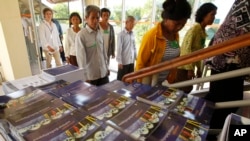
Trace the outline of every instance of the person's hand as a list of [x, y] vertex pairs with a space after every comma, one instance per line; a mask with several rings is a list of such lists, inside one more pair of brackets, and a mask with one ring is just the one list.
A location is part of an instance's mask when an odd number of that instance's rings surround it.
[[66, 60], [69, 65], [70, 63], [70, 57], [66, 57]]
[[188, 70], [188, 75], [187, 73], [188, 77], [187, 75], [188, 79], [193, 79], [195, 75], [194, 76], [194, 71], [192, 70]]
[[118, 64], [118, 67], [119, 69], [123, 69], [123, 65], [122, 64]]
[[54, 52], [55, 50], [51, 47], [49, 46], [47, 47], [49, 52]]
[[59, 48], [60, 53], [61, 52], [63, 52], [63, 47], [61, 45]]

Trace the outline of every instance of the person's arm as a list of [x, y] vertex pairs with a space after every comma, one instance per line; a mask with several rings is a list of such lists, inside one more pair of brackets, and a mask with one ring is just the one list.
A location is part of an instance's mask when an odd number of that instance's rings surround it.
[[134, 55], [134, 59], [137, 60], [137, 51], [136, 47], [135, 36], [134, 37], [133, 43]]
[[78, 33], [75, 38], [76, 55], [77, 61], [79, 67], [84, 69], [84, 73], [83, 76], [85, 80], [88, 80], [87, 73], [86, 68], [87, 70], [87, 66], [86, 55], [84, 42], [85, 42], [84, 40], [83, 33], [81, 33], [81, 31], [79, 32]]
[[49, 50], [49, 46], [50, 48], [49, 43], [46, 38], [46, 29], [44, 23], [41, 23], [39, 26], [38, 30], [39, 32], [39, 37], [40, 43], [44, 51], [45, 50]]
[[115, 55], [117, 55], [116, 59], [118, 63], [118, 68], [122, 69], [122, 47], [123, 43], [122, 32], [118, 34], [117, 41], [117, 54]]
[[154, 48], [155, 37], [150, 34], [151, 33], [146, 33], [143, 37], [141, 43], [138, 53], [136, 63], [136, 70], [139, 70], [148, 66], [149, 60], [152, 56], [151, 57], [151, 52], [153, 49], [151, 48]]
[[110, 25], [110, 30], [111, 34], [110, 32], [111, 38], [111, 42], [112, 40], [111, 45], [111, 52], [112, 58], [115, 58], [115, 34], [114, 29], [112, 25]]
[[[58, 30], [53, 30], [53, 39], [56, 40], [57, 44], [59, 48], [60, 53], [62, 51], [63, 51], [62, 45], [61, 41], [59, 37], [59, 33]], [[53, 24], [53, 28], [56, 28], [56, 24], [54, 22]]]
[[[181, 56], [187, 55], [191, 53], [192, 53], [192, 48], [194, 43], [193, 43], [195, 36], [195, 34], [191, 28], [185, 35], [181, 46]], [[186, 70], [192, 70], [193, 72], [194, 68], [194, 67], [192, 63], [190, 64], [185, 65], [182, 67]]]
[[69, 28], [66, 32], [66, 33], [65, 37], [66, 35], [64, 48], [65, 56], [67, 59], [67, 61], [69, 61], [68, 58], [69, 60], [70, 52], [70, 45], [71, 47], [70, 42], [70, 37], [72, 37], [72, 35], [70, 34], [70, 30]]

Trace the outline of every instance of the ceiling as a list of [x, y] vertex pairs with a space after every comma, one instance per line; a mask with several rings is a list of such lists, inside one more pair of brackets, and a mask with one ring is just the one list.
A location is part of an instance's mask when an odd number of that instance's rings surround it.
[[[26, 12], [29, 12], [29, 1], [27, 0], [17, 0], [19, 1], [19, 5], [21, 14], [29, 14]], [[48, 8], [49, 8], [48, 6], [44, 4], [39, 0], [33, 0], [34, 9], [35, 13], [40, 13], [41, 9]]]
[[49, 2], [53, 4], [65, 2], [74, 1], [78, 1], [76, 0], [46, 0]]

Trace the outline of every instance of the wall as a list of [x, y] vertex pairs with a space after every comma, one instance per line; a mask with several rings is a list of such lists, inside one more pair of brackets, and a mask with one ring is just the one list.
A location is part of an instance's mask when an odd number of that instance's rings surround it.
[[31, 69], [29, 63], [28, 56], [22, 29], [20, 13], [19, 9], [18, 2], [17, 0], [0, 0], [0, 59], [5, 77], [6, 80], [12, 80], [28, 76], [32, 75], [31, 74]]

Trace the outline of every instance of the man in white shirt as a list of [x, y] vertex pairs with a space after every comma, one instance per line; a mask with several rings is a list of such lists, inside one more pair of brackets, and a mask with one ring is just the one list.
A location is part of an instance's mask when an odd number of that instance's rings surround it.
[[51, 64], [52, 56], [53, 56], [55, 60], [56, 66], [61, 66], [60, 55], [59, 51], [63, 50], [62, 49], [62, 45], [59, 38], [59, 34], [56, 26], [52, 21], [53, 16], [53, 12], [51, 9], [47, 8], [46, 7], [43, 11], [44, 18], [43, 22], [39, 25], [39, 34], [40, 42], [46, 57], [46, 66], [47, 68], [51, 68]]
[[128, 16], [126, 20], [126, 22], [125, 29], [118, 34], [117, 41], [117, 55], [116, 59], [118, 63], [118, 69], [117, 80], [122, 80], [122, 77], [125, 75], [134, 71], [134, 63], [136, 59], [137, 54], [136, 51], [135, 38], [132, 30], [135, 24], [135, 18], [132, 16]]
[[78, 32], [76, 36], [75, 44], [76, 48], [76, 54], [77, 62], [79, 67], [84, 69], [84, 76], [85, 80], [93, 85], [99, 86], [100, 85], [105, 84], [109, 82], [108, 74], [109, 74], [107, 59], [107, 55], [104, 46], [102, 35], [98, 27], [100, 15], [100, 8], [94, 5], [88, 5], [85, 10], [86, 15], [85, 17], [86, 23], [87, 21], [85, 28]]

